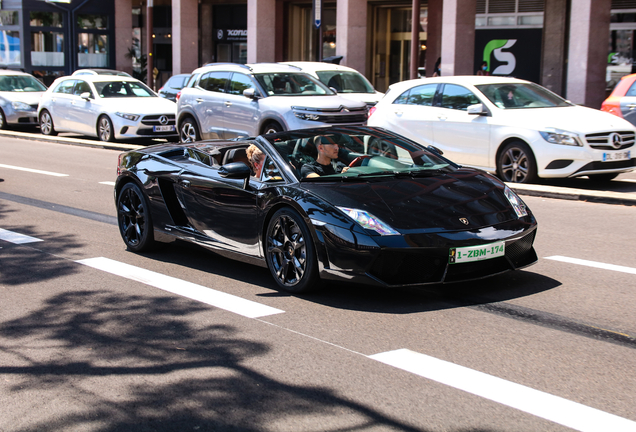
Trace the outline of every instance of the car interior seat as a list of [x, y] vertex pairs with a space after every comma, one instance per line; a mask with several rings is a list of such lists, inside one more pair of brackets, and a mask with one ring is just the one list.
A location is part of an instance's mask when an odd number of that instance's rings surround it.
[[233, 148], [228, 150], [227, 150], [224, 156], [223, 161], [223, 165], [228, 164], [234, 162], [244, 162], [247, 166], [252, 167], [248, 160], [246, 152], [246, 148]]

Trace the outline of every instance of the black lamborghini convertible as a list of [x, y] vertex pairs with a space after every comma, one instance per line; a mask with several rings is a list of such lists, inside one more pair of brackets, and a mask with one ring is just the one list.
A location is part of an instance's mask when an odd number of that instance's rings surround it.
[[[535, 218], [522, 200], [502, 182], [483, 171], [461, 167], [446, 159], [433, 147], [424, 147], [399, 135], [374, 127], [333, 127], [283, 132], [246, 139], [204, 141], [188, 144], [161, 144], [120, 154], [115, 194], [120, 233], [129, 250], [142, 251], [151, 248], [155, 242], [174, 237], [201, 245], [217, 252], [249, 263], [268, 267], [281, 289], [296, 293], [309, 291], [319, 279], [348, 281], [389, 287], [453, 282], [477, 279], [528, 266], [538, 261], [533, 246], [537, 225]], [[314, 177], [302, 177], [302, 166], [316, 161], [317, 143], [337, 145], [337, 159], [331, 163], [348, 166], [339, 173]], [[246, 154], [246, 149], [253, 144], [265, 154], [262, 172], [256, 177]]]

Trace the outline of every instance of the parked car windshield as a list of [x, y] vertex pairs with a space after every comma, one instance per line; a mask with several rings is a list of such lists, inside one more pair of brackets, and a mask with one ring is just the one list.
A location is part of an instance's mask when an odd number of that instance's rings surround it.
[[[328, 128], [318, 133], [314, 130], [302, 130], [270, 134], [264, 136], [288, 163], [299, 180], [304, 181], [364, 180], [372, 178], [414, 177], [436, 175], [441, 171], [455, 170], [457, 166], [422, 146], [401, 136], [371, 128]], [[338, 145], [338, 159], [331, 161], [338, 173], [315, 178], [305, 178], [301, 173], [303, 165], [315, 163], [317, 156], [317, 145], [319, 144]], [[346, 172], [339, 172], [344, 166], [348, 167]]]
[[547, 107], [564, 107], [573, 105], [557, 95], [540, 86], [533, 83], [500, 83], [498, 84], [493, 84], [475, 85], [493, 104], [502, 109], [546, 108]]
[[254, 75], [257, 80], [269, 96], [284, 96], [331, 95], [335, 94], [331, 90], [319, 81], [307, 74], [301, 73], [265, 73]]
[[19, 92], [39, 92], [46, 91], [46, 87], [35, 78], [30, 76], [22, 75], [15, 76], [0, 76], [0, 91]]
[[104, 98], [127, 97], [156, 97], [156, 94], [142, 83], [133, 81], [132, 82], [126, 81], [116, 81], [112, 82], [94, 82], [99, 97]]
[[316, 71], [317, 74], [320, 80], [329, 87], [334, 89], [339, 93], [375, 93], [373, 86], [360, 74], [357, 72], [352, 72], [348, 71], [344, 72], [338, 71]]

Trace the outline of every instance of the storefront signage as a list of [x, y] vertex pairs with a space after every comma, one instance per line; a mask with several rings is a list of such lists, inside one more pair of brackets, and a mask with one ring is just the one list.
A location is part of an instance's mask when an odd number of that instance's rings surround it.
[[247, 41], [247, 29], [215, 29], [216, 36], [216, 40], [219, 41], [243, 41], [241, 42]]
[[541, 48], [542, 42], [542, 29], [503, 29], [499, 30], [477, 30], [475, 36], [475, 48], [474, 71], [478, 70], [483, 62], [487, 61], [489, 74], [500, 76], [509, 76], [536, 82], [540, 81]]

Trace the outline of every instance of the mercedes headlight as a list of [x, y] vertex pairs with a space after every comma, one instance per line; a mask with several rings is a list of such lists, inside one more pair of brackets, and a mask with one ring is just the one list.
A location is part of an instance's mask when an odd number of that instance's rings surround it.
[[17, 111], [34, 111], [34, 107], [33, 109], [29, 104], [23, 102], [15, 101], [12, 104], [13, 109]]
[[119, 112], [114, 113], [118, 116], [131, 121], [136, 121], [139, 119], [139, 115], [132, 114]]
[[527, 215], [527, 208], [525, 204], [518, 195], [514, 192], [506, 185], [504, 189], [504, 194], [509, 202], [513, 208], [518, 217], [520, 218]]
[[541, 136], [548, 142], [553, 144], [557, 144], [573, 146], [582, 146], [577, 136], [577, 134], [563, 130], [552, 128], [547, 128], [543, 131], [540, 131]]
[[337, 208], [353, 219], [361, 226], [366, 229], [373, 230], [382, 235], [399, 235], [400, 233], [371, 214], [363, 210], [341, 207]]

